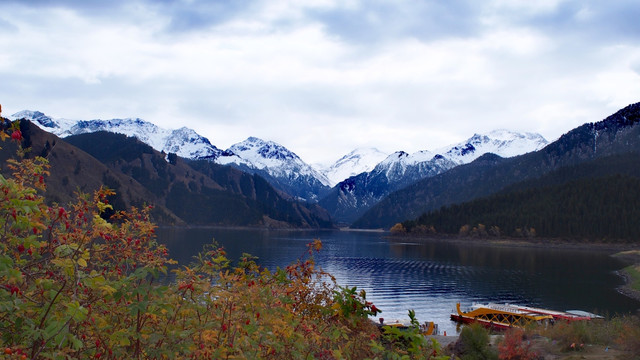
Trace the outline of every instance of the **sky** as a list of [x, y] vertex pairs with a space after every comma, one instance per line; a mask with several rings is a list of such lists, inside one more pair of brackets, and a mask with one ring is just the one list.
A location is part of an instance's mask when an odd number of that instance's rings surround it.
[[251, 136], [280, 143], [309, 163], [331, 163], [357, 147], [375, 147], [385, 152], [431, 150], [465, 140], [475, 134], [500, 129], [539, 133], [551, 141], [585, 122], [595, 122], [640, 99], [640, 0], [391, 0], [240, 0], [218, 1], [192, 0], [1, 0], [0, 5], [0, 101], [4, 117], [24, 109], [39, 110], [52, 117], [84, 120], [138, 117], [165, 128], [191, 127], [222, 150]]

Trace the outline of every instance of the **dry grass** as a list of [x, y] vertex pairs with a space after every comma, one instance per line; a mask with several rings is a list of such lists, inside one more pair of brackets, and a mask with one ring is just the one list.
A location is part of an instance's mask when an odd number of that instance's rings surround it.
[[616, 317], [609, 320], [597, 320], [568, 323], [562, 322], [546, 329], [532, 330], [538, 334], [538, 339], [536, 347], [543, 354], [550, 355], [549, 359], [591, 358], [628, 359], [640, 358], [640, 318], [636, 316], [625, 316], [623, 317]]
[[624, 270], [627, 274], [630, 280], [628, 285], [632, 290], [640, 292], [640, 264], [637, 264], [626, 267]]

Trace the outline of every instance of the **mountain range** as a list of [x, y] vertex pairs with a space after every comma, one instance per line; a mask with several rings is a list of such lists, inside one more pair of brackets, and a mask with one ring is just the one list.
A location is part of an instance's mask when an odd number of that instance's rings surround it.
[[362, 215], [366, 211], [391, 193], [417, 181], [437, 175], [460, 165], [468, 163], [487, 153], [491, 153], [507, 157], [538, 150], [549, 143], [540, 134], [524, 133], [518, 133], [505, 130], [498, 130], [485, 135], [476, 134], [463, 143], [453, 145], [434, 151], [421, 151], [411, 154], [401, 151], [394, 153], [381, 162], [371, 171], [362, 173], [344, 180], [335, 186], [328, 195], [321, 200], [320, 204], [331, 213], [334, 220], [339, 223], [350, 224]]
[[315, 202], [330, 189], [328, 179], [303, 161], [294, 153], [282, 146], [271, 141], [266, 141], [253, 137], [233, 145], [228, 150], [222, 150], [211, 144], [208, 139], [185, 127], [175, 130], [163, 129], [149, 122], [136, 118], [101, 120], [82, 120], [54, 119], [38, 111], [23, 110], [8, 117], [13, 120], [22, 119], [31, 120], [42, 129], [63, 138], [70, 136], [102, 131], [122, 134], [134, 137], [158, 151], [166, 153], [173, 153], [180, 157], [195, 160], [208, 160], [221, 165], [230, 165], [248, 173], [260, 175], [277, 188], [299, 199]]
[[[585, 124], [564, 134], [557, 140], [537, 151], [509, 158], [503, 158], [494, 154], [488, 153], [468, 164], [458, 166], [438, 175], [418, 181], [389, 195], [369, 209], [350, 226], [357, 228], [368, 228], [389, 227], [400, 221], [416, 218], [422, 214], [446, 206], [460, 203], [494, 194], [504, 188], [521, 182], [539, 178], [549, 173], [609, 156], [622, 155], [637, 157], [640, 152], [640, 102], [628, 106], [599, 122]], [[578, 177], [577, 173], [564, 178], [566, 182]], [[596, 178], [600, 173], [594, 172], [587, 175]]]
[[[263, 180], [284, 203], [295, 204], [299, 217], [315, 220], [299, 222], [309, 226], [330, 226], [331, 221], [356, 228], [389, 228], [394, 224], [447, 205], [456, 204], [494, 194], [507, 187], [534, 180], [549, 173], [604, 156], [638, 152], [637, 121], [640, 105], [634, 103], [602, 121], [586, 124], [569, 132], [550, 144], [540, 135], [499, 130], [486, 134], [475, 134], [464, 142], [431, 151], [425, 150], [410, 154], [402, 151], [388, 155], [374, 149], [357, 149], [327, 167], [310, 166], [291, 151], [276, 143], [252, 137], [225, 150], [220, 149], [191, 129], [165, 130], [140, 119], [123, 119], [80, 121], [53, 119], [39, 112], [25, 111], [15, 114], [10, 118], [30, 120], [41, 128], [73, 143], [76, 136], [88, 136], [96, 131], [125, 134], [139, 140], [171, 165], [187, 163], [191, 170], [212, 179], [232, 168], [242, 170], [226, 176], [237, 179], [249, 175], [254, 183]], [[122, 172], [130, 176], [145, 169], [128, 169], [133, 163], [123, 167], [115, 158], [112, 163], [105, 162], [112, 172]], [[197, 176], [189, 181], [181, 181], [192, 194], [201, 194]], [[165, 198], [174, 185], [168, 185], [161, 197], [161, 204], [169, 204]], [[216, 189], [225, 191], [243, 186], [237, 185], [221, 185]], [[180, 219], [175, 205], [166, 212]], [[136, 180], [148, 189], [150, 185], [138, 176]], [[242, 190], [240, 194], [245, 197], [252, 192]], [[270, 215], [286, 220], [286, 215]], [[150, 164], [138, 160], [135, 164]]]
[[425, 150], [410, 154], [401, 151], [390, 155], [383, 153], [376, 149], [357, 149], [328, 166], [315, 168], [307, 164], [293, 152], [274, 142], [251, 137], [224, 150], [219, 149], [206, 138], [185, 127], [175, 130], [162, 129], [153, 124], [137, 118], [102, 120], [80, 120], [54, 119], [38, 111], [25, 110], [14, 114], [9, 118], [31, 120], [44, 130], [62, 137], [104, 131], [123, 134], [134, 137], [159, 151], [194, 160], [208, 160], [221, 165], [229, 165], [248, 173], [260, 175], [273, 186], [297, 199], [320, 204], [328, 210], [335, 221], [348, 224], [388, 194], [418, 180], [438, 174], [461, 164], [469, 163], [484, 153], [491, 152], [507, 157], [536, 150], [548, 143], [540, 134], [520, 133], [501, 130], [484, 135], [476, 134], [464, 142], [432, 151]]
[[[31, 121], [20, 120], [20, 128], [23, 138], [21, 146], [31, 148], [26, 156], [41, 156], [46, 158], [50, 165], [50, 174], [47, 178], [47, 203], [67, 204], [76, 192], [90, 193], [103, 185], [115, 190], [116, 195], [109, 200], [117, 211], [133, 206], [153, 205], [153, 220], [160, 225], [207, 225], [282, 228], [329, 228], [333, 226], [328, 213], [317, 205], [296, 201], [291, 196], [276, 189], [260, 176], [246, 173], [232, 167], [219, 165], [207, 160], [191, 160], [160, 152], [135, 138], [120, 134], [101, 131], [69, 136], [63, 139], [42, 130]], [[5, 142], [0, 150], [0, 161], [16, 155], [14, 142]], [[4, 167], [3, 174], [11, 171]]]

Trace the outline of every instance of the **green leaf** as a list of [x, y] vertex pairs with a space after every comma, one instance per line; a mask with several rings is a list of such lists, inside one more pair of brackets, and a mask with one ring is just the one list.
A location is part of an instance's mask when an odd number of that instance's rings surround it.
[[22, 282], [22, 272], [19, 270], [14, 268], [10, 268], [12, 269], [8, 269], [5, 273], [6, 278], [7, 276], [7, 282], [10, 283], [18, 283]]
[[128, 346], [131, 344], [129, 338], [127, 331], [127, 330], [123, 329], [114, 333], [110, 336], [110, 340], [112, 343], [116, 343], [121, 346]]
[[103, 285], [98, 288], [101, 290], [106, 294], [108, 295], [112, 295], [118, 291], [114, 288], [108, 285]]
[[72, 344], [72, 348], [75, 350], [77, 350], [81, 349], [84, 345], [80, 339], [79, 339], [74, 335], [70, 335], [70, 343]]
[[78, 301], [77, 301], [66, 304], [67, 310], [66, 314], [72, 318], [75, 322], [80, 322], [86, 319], [88, 313], [88, 309], [81, 306]]
[[44, 338], [47, 339], [52, 338], [54, 334], [58, 332], [58, 330], [65, 324], [55, 320], [51, 320], [48, 324], [44, 330], [43, 335]]

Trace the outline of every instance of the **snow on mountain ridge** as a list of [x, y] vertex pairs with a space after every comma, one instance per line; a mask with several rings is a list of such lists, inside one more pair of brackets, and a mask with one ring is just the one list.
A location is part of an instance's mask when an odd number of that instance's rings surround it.
[[24, 118], [34, 120], [38, 122], [43, 125], [53, 127], [57, 127], [52, 118], [39, 111], [23, 110], [17, 113], [16, 113], [9, 117], [10, 119], [14, 120]]
[[310, 176], [316, 179], [325, 186], [329, 186], [330, 182], [328, 178], [307, 164], [299, 157], [294, 153], [283, 146], [272, 141], [267, 141], [254, 137], [250, 137], [239, 143], [232, 145], [227, 151], [231, 152], [248, 161], [254, 168], [266, 171], [273, 176], [278, 177], [286, 177], [292, 179], [302, 176]]
[[458, 164], [463, 164], [468, 163], [487, 153], [493, 153], [502, 157], [511, 157], [537, 150], [547, 145], [548, 141], [539, 134], [525, 132], [521, 133], [503, 129], [499, 129], [486, 134], [475, 134], [464, 142], [437, 150], [436, 152], [453, 161]]
[[176, 154], [181, 157], [192, 159], [207, 159], [219, 164], [235, 166], [252, 173], [258, 172], [274, 185], [299, 198], [316, 201], [319, 195], [329, 190], [329, 180], [306, 164], [294, 153], [277, 143], [252, 137], [223, 151], [211, 144], [207, 138], [201, 136], [191, 129], [184, 127], [174, 130], [165, 129], [138, 118], [99, 120], [78, 120], [52, 119], [40, 112], [26, 110], [12, 115], [14, 119], [25, 118], [32, 121], [44, 130], [62, 137], [99, 131], [113, 132], [135, 137], [159, 151]]
[[[385, 173], [390, 182], [397, 181], [404, 176], [412, 168], [422, 168], [426, 170], [430, 165], [449, 167], [468, 163], [487, 153], [493, 153], [502, 157], [511, 157], [537, 150], [547, 145], [548, 141], [539, 134], [531, 133], [521, 133], [499, 128], [487, 134], [475, 134], [464, 142], [443, 147], [434, 151], [424, 150], [409, 154], [403, 151], [399, 151], [392, 154], [375, 166], [371, 173]], [[424, 172], [418, 169], [419, 173]]]
[[358, 148], [345, 155], [329, 166], [323, 166], [319, 165], [315, 166], [316, 170], [325, 175], [331, 183], [330, 185], [334, 186], [338, 183], [352, 176], [358, 175], [358, 174], [370, 171], [379, 163], [385, 159], [388, 155], [375, 148]]
[[352, 176], [368, 172], [375, 173], [385, 173], [389, 181], [398, 181], [409, 172], [413, 175], [431, 173], [433, 167], [442, 169], [470, 162], [487, 152], [491, 152], [503, 157], [510, 157], [539, 149], [548, 143], [541, 135], [530, 133], [518, 133], [503, 129], [493, 131], [486, 135], [475, 134], [464, 142], [432, 151], [424, 150], [409, 154], [402, 151], [387, 155], [374, 148], [357, 149], [344, 156], [330, 166], [318, 169], [308, 165], [294, 153], [279, 144], [254, 137], [250, 137], [224, 151], [220, 150], [193, 130], [186, 127], [174, 130], [163, 129], [151, 123], [138, 118], [133, 118], [102, 120], [80, 120], [54, 119], [38, 111], [23, 110], [9, 117], [14, 119], [25, 118], [31, 120], [45, 130], [62, 137], [78, 134], [99, 131], [108, 131], [135, 137], [151, 146], [156, 150], [174, 153], [182, 157], [193, 159], [209, 159], [221, 165], [230, 165], [263, 171], [276, 178], [300, 181], [301, 177], [315, 179], [324, 186], [332, 186]]
[[221, 155], [222, 151], [210, 143], [209, 140], [199, 135], [193, 130], [185, 127], [175, 130], [164, 129], [139, 118], [132, 118], [101, 120], [81, 120], [53, 119], [38, 111], [24, 110], [14, 114], [10, 118], [14, 120], [24, 118], [32, 121], [44, 130], [63, 138], [68, 136], [101, 131], [113, 132], [135, 137], [158, 151], [171, 152], [175, 153], [179, 156], [187, 158], [214, 158]]
[[433, 151], [424, 150], [409, 154], [403, 151], [398, 151], [392, 154], [375, 166], [373, 170], [363, 173], [340, 182], [328, 196], [321, 200], [321, 205], [328, 209], [335, 221], [347, 224], [351, 223], [386, 196], [395, 191], [425, 178], [435, 176], [463, 164], [471, 162], [486, 153], [491, 152], [504, 157], [512, 156], [539, 149], [546, 144], [546, 140], [538, 135], [519, 134], [506, 131], [499, 131], [484, 135], [476, 134], [464, 142]]

